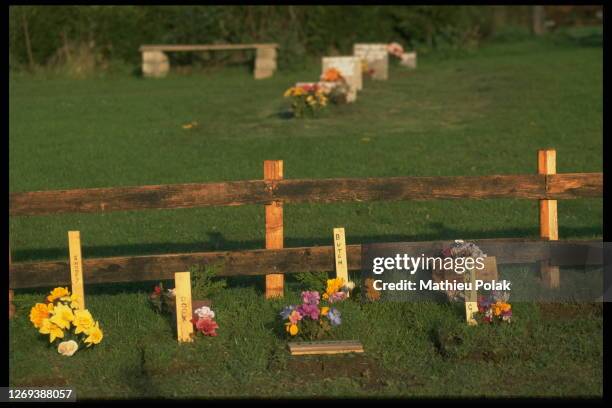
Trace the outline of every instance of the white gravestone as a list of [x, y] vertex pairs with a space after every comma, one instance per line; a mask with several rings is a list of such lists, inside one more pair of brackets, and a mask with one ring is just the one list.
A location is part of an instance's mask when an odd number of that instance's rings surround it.
[[349, 94], [347, 97], [347, 102], [352, 102], [356, 99], [357, 91], [362, 89], [362, 78], [361, 61], [358, 57], [350, 56], [343, 56], [339, 57], [322, 57], [322, 69], [323, 73], [330, 68], [336, 68], [346, 80], [349, 87]]
[[411, 52], [407, 53], [402, 53], [401, 58], [400, 64], [409, 68], [416, 69], [417, 65], [417, 53], [415, 52]]
[[379, 80], [388, 80], [388, 53], [387, 44], [380, 44], [374, 43], [372, 44], [360, 43], [358, 44], [354, 44], [354, 55], [367, 64], [368, 70], [372, 68], [372, 79]]

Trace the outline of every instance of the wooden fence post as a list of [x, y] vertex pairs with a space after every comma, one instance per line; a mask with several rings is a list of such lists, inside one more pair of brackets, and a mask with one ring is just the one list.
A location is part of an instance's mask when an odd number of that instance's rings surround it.
[[[558, 240], [557, 200], [540, 200], [539, 219], [540, 217], [540, 238], [546, 240], [550, 240], [554, 241]], [[544, 149], [538, 151], [538, 173], [546, 175], [556, 174], [556, 151], [553, 149]], [[560, 284], [560, 275], [558, 266], [551, 266], [548, 261], [543, 261], [540, 265], [541, 277], [544, 285], [550, 288], [558, 288]]]
[[[283, 205], [281, 201], [276, 201], [269, 204], [265, 205], [265, 222], [266, 244], [266, 249], [283, 249]], [[265, 295], [266, 299], [284, 296], [284, 274], [270, 274], [266, 276], [266, 290]], [[264, 163], [264, 181], [270, 181], [283, 179], [283, 160], [266, 160]]]
[[[9, 304], [9, 319], [12, 319], [15, 313], [15, 306], [13, 303], [14, 292], [11, 288], [8, 292]], [[12, 260], [11, 256], [10, 245], [9, 246], [9, 254], [8, 252], [9, 258], [9, 275], [11, 272], [10, 273], [11, 268]]]

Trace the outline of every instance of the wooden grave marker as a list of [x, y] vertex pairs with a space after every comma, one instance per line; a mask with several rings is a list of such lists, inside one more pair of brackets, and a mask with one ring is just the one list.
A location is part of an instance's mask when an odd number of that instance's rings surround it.
[[465, 273], [465, 282], [472, 284], [469, 290], [465, 289], [465, 302], [466, 320], [469, 325], [476, 325], [477, 323], [473, 316], [478, 310], [477, 301], [476, 278], [476, 274], [474, 269], [468, 269]]
[[190, 272], [175, 272], [175, 295], [176, 311], [177, 333], [177, 338], [180, 343], [193, 341], [193, 323], [191, 322], [192, 316], [191, 283], [190, 276]]
[[344, 228], [334, 228], [333, 232], [334, 236], [334, 251], [335, 255], [336, 275], [337, 278], [342, 278], [346, 284], [349, 282], [348, 271], [348, 262], [347, 258], [345, 236], [345, 232]]
[[80, 309], [85, 309], [83, 273], [81, 248], [80, 235], [80, 231], [68, 231], [69, 248], [69, 252], [71, 279], [71, 289], [73, 295], [76, 295], [77, 298], [75, 302]]
[[481, 271], [474, 269], [466, 271], [465, 282], [471, 282], [473, 290], [465, 291], [465, 300], [466, 320], [469, 325], [476, 325], [477, 323], [473, 316], [478, 311], [476, 283], [476, 277], [483, 279], [480, 275], [489, 277], [493, 277], [492, 280], [497, 280], [498, 276], [496, 257], [488, 256], [483, 259], [484, 267]]
[[361, 61], [366, 63], [368, 70], [372, 70], [371, 78], [375, 80], [388, 80], [388, 61], [389, 59], [388, 55], [387, 44], [371, 43], [356, 43], [353, 48], [353, 54], [361, 60]]
[[352, 56], [342, 56], [338, 57], [322, 57], [322, 73], [331, 68], [337, 69], [346, 80], [349, 87], [349, 93], [347, 96], [347, 102], [355, 102], [357, 95], [357, 91], [362, 89], [362, 75], [361, 62], [360, 58]]

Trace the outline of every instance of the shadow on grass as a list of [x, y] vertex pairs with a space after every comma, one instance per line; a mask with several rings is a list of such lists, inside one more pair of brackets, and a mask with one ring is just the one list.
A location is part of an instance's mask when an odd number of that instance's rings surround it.
[[[133, 256], [142, 256], [159, 254], [246, 250], [263, 249], [265, 245], [265, 240], [231, 241], [227, 240], [221, 232], [211, 231], [207, 233], [208, 239], [198, 243], [178, 243], [166, 242], [109, 246], [82, 246], [83, 256], [89, 258]], [[458, 239], [470, 240], [504, 238], [527, 238], [537, 239], [539, 235], [539, 227], [527, 228], [517, 228], [501, 230], [460, 230], [447, 227], [441, 223], [431, 223], [429, 227], [436, 231], [425, 234], [397, 234], [369, 236], [354, 236], [347, 232], [347, 244], [360, 244], [394, 242], [413, 242]], [[46, 248], [36, 249], [13, 250], [12, 255], [13, 262], [22, 262], [52, 260], [64, 260], [67, 255], [67, 248]], [[332, 246], [331, 238], [296, 238], [288, 237], [283, 240], [286, 248], [317, 246]], [[601, 234], [601, 228], [595, 227], [583, 227], [579, 228], [560, 228], [560, 236], [585, 237], [593, 237]]]
[[271, 117], [275, 117], [282, 120], [286, 120], [293, 119], [294, 117], [294, 115], [292, 111], [288, 110], [282, 110], [275, 114], [269, 116]]

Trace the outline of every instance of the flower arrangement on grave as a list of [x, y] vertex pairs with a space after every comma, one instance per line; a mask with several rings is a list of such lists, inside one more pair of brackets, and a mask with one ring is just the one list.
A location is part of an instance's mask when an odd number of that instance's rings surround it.
[[164, 290], [163, 283], [160, 282], [159, 284], [155, 286], [153, 292], [149, 294], [148, 298], [150, 303], [156, 312], [161, 313], [173, 313], [175, 309], [175, 296], [174, 289], [168, 289]]
[[29, 317], [33, 325], [41, 334], [48, 335], [50, 343], [58, 343], [57, 352], [65, 356], [73, 356], [79, 349], [89, 348], [100, 343], [104, 336], [98, 321], [95, 321], [89, 310], [79, 308], [77, 296], [64, 287], [57, 287], [50, 292], [44, 303], [37, 303], [32, 307]]
[[304, 85], [291, 87], [285, 91], [284, 96], [286, 98], [290, 98], [292, 111], [295, 117], [314, 116], [327, 105], [328, 99], [323, 90], [316, 83], [311, 85]]
[[[478, 246], [471, 242], [465, 242], [462, 240], [455, 240], [450, 246], [443, 249], [440, 254], [440, 257], [445, 258], [473, 258], [473, 259], [487, 257]], [[463, 281], [465, 275], [459, 275], [452, 269], [448, 270], [442, 269], [435, 269], [432, 273], [433, 280], [438, 282], [443, 280], [452, 281], [460, 280]], [[448, 289], [445, 292], [449, 300], [454, 301], [465, 301], [465, 291]]]
[[347, 81], [338, 69], [331, 67], [326, 70], [321, 76], [318, 84], [321, 89], [323, 89], [325, 94], [332, 103], [337, 104], [346, 103], [350, 88]]
[[331, 334], [332, 330], [342, 323], [341, 312], [335, 305], [347, 298], [351, 287], [351, 283], [345, 283], [341, 277], [334, 279], [329, 279], [325, 290], [322, 295], [317, 291], [305, 291], [301, 293], [302, 304], [286, 306], [280, 313], [284, 323], [286, 331], [290, 337], [296, 337], [309, 340], [318, 340]]
[[387, 49], [388, 53], [395, 56], [399, 58], [401, 58], [404, 53], [404, 49], [403, 49], [402, 45], [396, 42], [391, 42], [393, 43], [388, 44]]
[[[193, 301], [192, 306], [196, 305], [192, 315], [191, 323], [193, 322], [195, 334], [199, 333], [205, 336], [217, 336], [216, 330], [220, 327], [214, 319], [215, 315], [214, 311], [208, 305], [200, 305], [209, 301]], [[168, 289], [164, 290], [162, 282], [155, 286], [153, 292], [149, 294], [149, 300], [152, 306], [158, 313], [167, 314], [172, 314], [176, 313], [176, 298], [174, 289]]]
[[474, 317], [478, 323], [496, 324], [497, 323], [510, 323], [512, 319], [512, 309], [510, 303], [508, 303], [510, 293], [497, 291], [493, 291], [489, 296], [479, 296], [477, 301], [478, 307], [478, 312], [474, 314]]
[[195, 331], [205, 336], [217, 336], [216, 330], [219, 326], [214, 319], [215, 315], [214, 311], [207, 306], [203, 306], [194, 310], [194, 315], [191, 321], [194, 325]]

